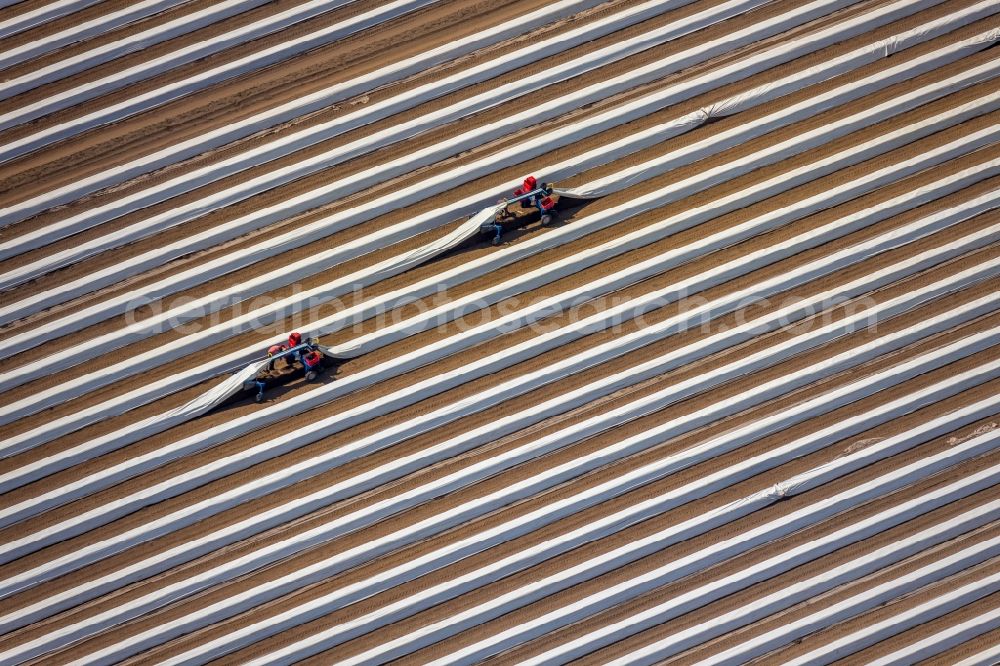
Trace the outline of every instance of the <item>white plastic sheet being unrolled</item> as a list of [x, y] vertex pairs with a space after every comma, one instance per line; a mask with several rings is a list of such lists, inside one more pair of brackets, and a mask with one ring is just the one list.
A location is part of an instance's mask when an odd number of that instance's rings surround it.
[[180, 418], [190, 419], [202, 414], [221, 404], [227, 399], [241, 391], [246, 383], [256, 377], [257, 373], [267, 365], [268, 360], [261, 360], [248, 365], [238, 372], [228, 376], [221, 382], [191, 401], [168, 411], [164, 416], [169, 419]]
[[[222, 404], [229, 398], [239, 393], [268, 364], [269, 360], [265, 359], [250, 364], [235, 373], [228, 376], [222, 381], [189, 402], [168, 411], [158, 417], [173, 420], [179, 419], [185, 421], [205, 413]], [[317, 345], [326, 356], [337, 358], [335, 351], [330, 348], [321, 345]]]

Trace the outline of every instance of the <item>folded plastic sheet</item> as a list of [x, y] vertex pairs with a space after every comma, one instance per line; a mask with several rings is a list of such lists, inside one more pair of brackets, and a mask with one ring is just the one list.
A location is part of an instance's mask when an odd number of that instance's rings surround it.
[[[284, 485], [328, 470], [331, 466], [345, 461], [347, 456], [356, 457], [389, 445], [406, 436], [421, 432], [454, 419], [483, 407], [472, 401], [465, 401], [469, 403], [451, 406], [408, 422], [395, 429], [369, 437], [344, 449], [333, 450], [315, 459], [307, 460], [268, 478], [260, 480], [260, 488], [255, 483], [243, 490], [237, 490], [231, 499], [215, 498], [212, 508], [219, 508], [231, 501], [244, 501], [251, 494]], [[900, 308], [912, 307], [928, 299], [968, 285], [970, 280], [982, 278], [987, 274], [980, 274], [978, 269], [965, 271], [944, 282], [931, 285], [928, 289], [909, 295], [901, 302], [887, 303], [885, 312], [879, 311], [879, 316], [890, 316]], [[678, 360], [671, 356], [648, 367], [642, 366], [635, 368], [623, 377], [612, 377], [605, 387], [603, 382], [568, 398], [585, 401], [669, 369]], [[900, 267], [889, 267], [884, 271], [834, 291], [836, 297], [850, 297], [868, 291], [900, 276]], [[947, 328], [955, 324], [954, 316], [959, 316], [959, 322], [989, 310], [995, 299], [988, 298], [981, 303], [977, 301], [935, 322], [928, 322], [928, 325]], [[432, 459], [452, 453], [459, 453], [473, 441], [464, 436], [442, 445], [437, 453], [428, 451], [427, 455]], [[496, 395], [508, 394], [510, 389], [501, 384], [493, 393], [482, 396], [480, 401], [486, 405], [494, 403]], [[498, 422], [497, 427], [516, 428], [529, 425], [534, 421], [525, 421], [523, 416], [511, 422]], [[542, 418], [551, 412], [560, 413], [561, 401], [554, 406], [547, 404], [538, 407]], [[704, 354], [719, 348], [722, 340], [714, 342], [700, 352]], [[659, 332], [662, 336], [676, 327], [673, 322], [668, 322]], [[694, 349], [685, 349], [679, 358], [688, 358], [699, 353]], [[786, 316], [795, 318], [800, 315], [786, 310], [778, 314], [779, 319]], [[746, 337], [721, 336], [734, 344]], [[46, 538], [56, 538], [61, 531], [53, 527]], [[407, 469], [410, 463], [404, 460], [398, 465], [400, 472]], [[390, 472], [384, 469], [379, 471], [379, 476], [384, 476]], [[826, 331], [817, 331], [818, 336], [826, 335]], [[693, 315], [697, 318], [703, 316], [700, 312]], [[988, 267], [983, 266], [981, 270], [988, 271]], [[802, 305], [807, 309], [814, 306]], [[127, 503], [123, 497], [122, 506]], [[13, 549], [17, 544], [9, 544]], [[521, 385], [520, 390], [527, 390]], [[759, 359], [749, 359], [755, 362]], [[791, 347], [788, 352], [794, 351]]]
[[[0, 53], [0, 69], [9, 67], [55, 50], [70, 43], [78, 42], [100, 35], [123, 25], [148, 17], [182, 3], [185, 0], [145, 0], [138, 2], [132, 2], [117, 10], [104, 13], [88, 21], [77, 23], [68, 28]], [[33, 24], [51, 21], [94, 2], [62, 2], [53, 4], [66, 7], [43, 7], [33, 12], [28, 12], [33, 16], [18, 17], [6, 23], [11, 25], [10, 29], [20, 31], [28, 28]], [[10, 34], [0, 24], [0, 37]]]
[[[385, 209], [380, 206], [376, 210], [369, 205], [366, 210], [355, 209], [344, 215], [336, 215], [328, 221], [321, 221], [286, 238], [282, 237], [259, 247], [250, 248], [248, 252], [239, 256], [227, 256], [214, 262], [212, 266], [200, 266], [194, 270], [183, 273], [174, 280], [168, 280], [161, 284], [153, 285], [150, 291], [140, 294], [138, 300], [132, 295], [124, 302], [118, 301], [106, 303], [90, 308], [91, 312], [71, 319], [70, 325], [78, 325], [71, 322], [95, 321], [110, 312], [120, 311], [122, 306], [141, 301], [145, 298], [157, 298], [186, 285], [190, 286], [199, 282], [207, 277], [203, 272], [208, 271], [215, 275], [226, 273], [243, 264], [268, 257], [281, 252], [289, 252], [303, 243], [315, 233], [322, 234], [331, 233], [342, 224], [340, 218], [354, 220], [359, 215], [366, 219], [380, 211], [394, 208], [403, 202], [398, 202]], [[348, 247], [325, 252], [319, 256], [297, 262], [278, 275], [262, 276], [268, 279], [255, 280], [253, 289], [247, 292], [243, 287], [250, 288], [249, 284], [240, 286], [241, 298], [250, 296], [262, 289], [262, 285], [281, 285], [293, 280], [298, 276], [310, 274], [322, 268], [374, 249], [440, 224], [442, 216], [452, 211], [439, 211], [442, 215], [423, 216], [413, 221], [412, 228], [407, 224], [402, 225], [403, 228], [388, 230], [386, 234], [379, 234], [379, 238], [363, 239], [369, 244], [361, 243], [365, 247], [352, 248], [359, 243], [350, 243]], [[66, 297], [67, 290], [72, 291], [75, 287], [68, 285], [52, 293], [47, 292], [27, 299], [32, 302], [31, 308], [40, 307]], [[22, 315], [28, 304], [23, 301], [9, 308], [1, 315], [5, 320]], [[215, 309], [226, 299], [214, 297], [200, 300], [196, 307]], [[465, 178], [467, 173], [449, 173], [433, 188], [451, 186], [455, 178]], [[426, 197], [428, 184], [423, 183], [411, 193], [404, 196], [418, 199]], [[89, 289], [94, 276], [89, 276], [87, 280], [79, 281], [80, 287], [85, 290]], [[492, 158], [484, 162], [483, 169], [492, 169], [495, 163]], [[610, 158], [600, 154], [594, 157], [598, 165]], [[780, 59], [790, 55], [785, 48], [781, 48], [782, 55], [774, 56]], [[560, 165], [560, 168], [573, 169], [575, 165]], [[713, 85], [714, 78], [710, 78], [704, 85]], [[503, 192], [503, 188], [491, 194], [495, 196]], [[579, 170], [579, 165], [568, 173], [570, 174]], [[804, 48], [812, 48], [816, 45], [809, 43]], [[665, 92], [668, 98], [674, 93]], [[762, 60], [770, 63], [771, 58]], [[59, 323], [65, 325], [66, 319]], [[686, 84], [679, 87], [686, 89]], [[655, 136], [651, 140], [655, 144]], [[638, 149], [641, 145], [631, 149]], [[304, 269], [307, 264], [310, 268]]]
[[[98, 237], [48, 255], [0, 275], [0, 288], [7, 288], [111, 248], [152, 235], [321, 170], [349, 158], [392, 143], [389, 137], [413, 134], [415, 128], [432, 128], [441, 122], [457, 120], [480, 108], [487, 108], [549, 84], [613, 62], [661, 42], [665, 42], [754, 9], [766, 0], [728, 0], [724, 3], [652, 31], [655, 39], [642, 35], [584, 55], [561, 66], [551, 67], [521, 81], [516, 81], [420, 117], [398, 128], [390, 127], [350, 143], [249, 178], [242, 179], [204, 197], [171, 208]], [[477, 125], [465, 131], [392, 160], [332, 180], [313, 190], [216, 227], [215, 237], [226, 227], [245, 233], [358, 192], [462, 152], [470, 150], [522, 128], [555, 117], [678, 70], [691, 59], [698, 63], [709, 58], [709, 53], [684, 54], [659, 63], [659, 68], [643, 67], [492, 122]], [[192, 174], [183, 175], [125, 198], [85, 210], [38, 231], [30, 231], [0, 245], [0, 258], [65, 236], [162, 200], [168, 194], [176, 194], [211, 182], [227, 173], [261, 165], [263, 152], [252, 151], [234, 157], [226, 163], [209, 165]], [[781, 28], [819, 13], [808, 8], [790, 12], [795, 18], [786, 18]], [[133, 274], [147, 263], [134, 260], [118, 266], [117, 275]], [[319, 140], [323, 134], [306, 130], [305, 146]], [[194, 235], [187, 239], [185, 254], [200, 248]], [[766, 37], [780, 29], [770, 25], [758, 29]], [[544, 147], [551, 148], [557, 145], [549, 136]], [[838, 0], [814, 0], [814, 4], [834, 3]], [[234, 236], [232, 232], [213, 241], [220, 242]], [[736, 47], [726, 43], [725, 50]], [[689, 0], [673, 0], [684, 4]]]
[[[189, 420], [207, 412], [243, 390], [246, 382], [253, 379], [268, 362], [264, 360], [252, 363], [226, 378], [193, 400], [167, 411], [155, 418], [177, 423]], [[486, 209], [465, 222], [448, 234], [408, 253], [399, 258], [403, 269], [421, 264], [474, 236], [479, 232], [479, 225], [494, 218], [495, 209]], [[360, 346], [349, 343], [333, 348], [318, 345], [326, 356], [336, 359], [351, 358], [363, 352]]]
[[[460, 348], [490, 339], [504, 326], [525, 316], [520, 312], [497, 323], [492, 322], [462, 335], [399, 357], [359, 373], [230, 421], [99, 472], [60, 489], [25, 501], [5, 512], [5, 521], [26, 517], [80, 493], [92, 492], [111, 483], [120, 482], [153, 466], [227, 440], [267, 423], [296, 414], [372, 383], [380, 377], [396, 375], [450, 354], [453, 347]], [[192, 472], [192, 478], [224, 475], [357, 424], [506, 367], [604, 327], [610, 322], [636, 316], [651, 306], [659, 307], [670, 288], [590, 317], [468, 364], [455, 372], [430, 378], [336, 415], [306, 424], [299, 430], [248, 451]], [[125, 433], [110, 434], [82, 444], [58, 459], [48, 458], [5, 474], [5, 483], [29, 478], [52, 466], [60, 467], [91, 456], [96, 452], [121, 447], [121, 438], [164, 429], [171, 423], [153, 419], [142, 422]], [[941, 260], [981, 246], [995, 237], [996, 228], [989, 228], [919, 258], [916, 265], [928, 267]], [[579, 363], [573, 369], [559, 363], [546, 370], [549, 381], [577, 372], [602, 358], [611, 358], [650, 341], [639, 336], [625, 344], [595, 350], [588, 364]], [[694, 291], [714, 283], [723, 275], [736, 276], [739, 266], [724, 266], [703, 280]], [[510, 390], [515, 396], [530, 387], [518, 385]], [[172, 484], [165, 487], [165, 492], [179, 492], [179, 486]], [[747, 296], [761, 295], [751, 290]]]
[[189, 419], [204, 413], [221, 404], [231, 397], [242, 391], [247, 383], [255, 378], [259, 371], [267, 365], [268, 361], [264, 360], [249, 365], [238, 372], [230, 375], [210, 389], [194, 399], [165, 413], [163, 417], [169, 419], [180, 418]]
[[[463, 222], [450, 232], [419, 247], [393, 258], [389, 261], [376, 266], [375, 280], [383, 280], [422, 264], [456, 247], [479, 234], [481, 227], [495, 219], [498, 206], [493, 206], [482, 210]], [[335, 346], [324, 348], [324, 353], [332, 358], [345, 359], [353, 358], [370, 351], [358, 338]]]
[[[627, 373], [606, 378], [564, 395], [553, 398], [525, 413], [518, 413], [491, 423], [488, 428], [462, 434], [421, 452], [418, 459], [402, 458], [371, 472], [371, 480], [364, 477], [344, 482], [342, 489], [330, 489], [324, 497], [330, 502], [340, 492], [361, 492], [377, 479], [394, 478], [423, 465], [465, 452], [484, 437], [497, 438], [617, 390], [657, 375], [747, 339], [762, 327], [773, 330], [787, 320], [798, 320], [830, 298], [845, 299], [867, 292], [901, 276], [902, 266], [894, 266], [823, 294], [811, 301], [784, 308], [769, 316], [633, 368]], [[447, 406], [361, 440], [306, 460], [242, 487], [232, 489], [226, 496], [213, 498], [212, 506], [204, 509], [217, 511], [260, 494], [324, 472], [345, 461], [389, 446], [406, 437], [418, 434], [480, 410], [508, 393], [510, 388], [502, 385], [470, 401]], [[807, 337], [779, 351], [779, 356], [765, 352], [720, 370], [704, 383], [698, 381], [686, 382], [636, 403], [633, 407], [643, 413], [655, 410], [694, 391], [704, 389], [725, 378], [756, 370], [783, 357], [829, 341], [871, 317], [882, 320], [979, 281], [997, 272], [997, 267], [978, 266], [960, 273], [833, 325], [826, 326]], [[984, 297], [927, 322], [924, 331], [939, 332], [988, 311], [996, 305], [997, 297]], [[570, 435], [583, 437], [596, 434], [627, 416], [616, 411], [608, 422], [597, 417], [572, 430]], [[573, 442], [560, 435], [538, 440], [525, 455], [530, 458]], [[159, 530], [170, 521], [175, 529], [189, 516], [183, 513], [179, 516], [165, 518], [142, 529]], [[666, 322], [653, 333], [664, 333], [683, 327], [686, 316]], [[702, 321], [705, 314], [699, 311], [691, 314], [692, 321]], [[78, 551], [71, 558], [74, 562], [85, 555]], [[53, 527], [48, 537], [54, 539], [59, 531]], [[101, 548], [109, 547], [113, 541], [104, 541]], [[41, 574], [36, 572], [31, 577], [40, 580]], [[512, 460], [518, 460], [518, 453], [511, 453]]]

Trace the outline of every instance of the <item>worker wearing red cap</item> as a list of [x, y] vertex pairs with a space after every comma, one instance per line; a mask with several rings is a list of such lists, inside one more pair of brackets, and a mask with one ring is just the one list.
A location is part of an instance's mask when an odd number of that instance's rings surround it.
[[282, 344], [275, 344], [268, 347], [267, 354], [268, 362], [261, 368], [255, 378], [255, 382], [257, 389], [257, 393], [254, 398], [258, 403], [263, 401], [267, 380], [273, 368], [274, 361], [272, 359], [277, 355], [287, 350], [286, 346]]
[[[286, 345], [278, 343], [270, 346], [267, 351], [267, 356], [269, 360], [276, 356], [284, 352], [289, 348]], [[274, 361], [272, 360], [264, 367], [269, 371], [273, 369], [274, 365]]]

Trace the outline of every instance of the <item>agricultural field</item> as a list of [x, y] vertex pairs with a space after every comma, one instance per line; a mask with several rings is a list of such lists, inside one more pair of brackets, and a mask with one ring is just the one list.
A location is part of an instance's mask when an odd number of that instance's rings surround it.
[[0, 0], [0, 664], [878, 664], [993, 665], [1000, 656], [1000, 3], [979, 0]]

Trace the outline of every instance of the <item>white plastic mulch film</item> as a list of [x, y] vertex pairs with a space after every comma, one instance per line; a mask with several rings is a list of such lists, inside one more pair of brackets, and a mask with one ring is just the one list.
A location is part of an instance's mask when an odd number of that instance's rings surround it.
[[[254, 572], [547, 455], [842, 338], [867, 321], [886, 321], [932, 302], [942, 310], [760, 383], [755, 389], [592, 447], [574, 459], [549, 461], [517, 480], [330, 555], [248, 584], [193, 611], [95, 646], [75, 664], [117, 662], [206, 626], [220, 629], [165, 663], [204, 663], [411, 581], [659, 480], [862, 400], [878, 404], [796, 434], [766, 450], [531, 546], [479, 562], [422, 590], [252, 656], [250, 664], [294, 662], [401, 621], [503, 578], [854, 436], [1000, 378], [1000, 359], [946, 375], [942, 368], [997, 349], [996, 330], [979, 330], [871, 370], [865, 364], [996, 311], [1000, 292], [959, 292], [1000, 276], [1000, 258], [953, 266], [897, 296], [879, 290], [997, 241], [1000, 225], [981, 216], [1000, 207], [1000, 189], [983, 187], [965, 200], [937, 201], [1000, 174], [1000, 160], [969, 158], [1000, 139], [996, 123], [947, 140], [932, 139], [913, 157], [889, 161], [788, 204], [683, 242], [616, 272], [589, 277], [567, 291], [303, 392], [129, 457], [86, 468], [72, 480], [0, 508], [0, 529], [128, 481], [119, 497], [0, 543], [2, 565], [101, 527], [103, 538], [38, 559], [0, 582], [0, 599], [56, 580], [146, 543], [157, 546], [90, 576], [80, 576], [13, 611], [0, 611], [0, 634], [39, 624], [31, 639], [0, 652], [2, 664], [34, 659]], [[383, 662], [402, 657], [474, 627], [490, 627], [433, 664], [458, 664], [490, 658], [724, 562], [736, 562], [726, 576], [619, 617], [585, 635], [553, 641], [525, 663], [565, 663], [994, 486], [1000, 467], [951, 476], [913, 499], [892, 499], [894, 492], [998, 449], [1000, 430], [980, 433], [808, 505], [628, 579], [596, 586], [538, 617], [494, 628], [494, 620], [662, 550], [929, 442], [996, 413], [1000, 398], [992, 395], [935, 417], [915, 418], [898, 433], [729, 503], [536, 578], [519, 579], [494, 597], [430, 624], [416, 624], [343, 663]], [[397, 290], [361, 301], [300, 331], [309, 338], [337, 331], [387, 305], [425, 297], [433, 284], [458, 285], [793, 156], [824, 148], [822, 155], [706, 203], [642, 225], [535, 270], [494, 280], [479, 292], [321, 350], [332, 359], [353, 359], [460, 316], [468, 303], [502, 301], [999, 109], [1000, 92], [978, 96], [840, 149], [834, 141], [1000, 75], [996, 59], [886, 98], [859, 111], [682, 179], [666, 182], [620, 206], [606, 208]], [[953, 539], [967, 539], [960, 550], [728, 647], [710, 662], [735, 665], [788, 645], [820, 626], [845, 621], [995, 558], [1000, 541], [974, 536], [1000, 512], [1000, 500], [987, 500], [844, 564], [834, 565], [707, 624], [694, 625], [627, 653], [617, 664], [653, 664]], [[237, 349], [0, 442], [0, 457], [18, 454], [191, 385], [237, 370], [185, 404], [0, 472], [0, 485], [13, 490], [204, 414], [246, 389], [268, 361], [259, 358], [268, 341]], [[354, 510], [347, 510], [77, 617], [46, 630], [44, 620], [218, 550], [604, 397], [815, 315], [815, 308], [874, 293], [870, 309], [809, 327], [706, 372], [621, 401], [612, 410], [554, 426], [543, 434]], [[753, 248], [666, 286], [657, 284], [611, 308], [383, 394], [334, 415], [330, 409], [293, 431], [152, 479], [136, 476], [496, 338], [578, 302], [608, 294], [919, 174], [923, 181], [903, 194], [879, 193], [863, 208], [766, 247]], [[746, 300], [766, 298], [835, 274], [848, 280], [735, 327], [714, 331], [637, 365], [606, 374], [421, 449], [316, 484], [251, 516], [213, 525], [180, 545], [157, 540], [219, 514], [690, 329], [697, 322], [730, 315]], [[892, 61], [848, 83], [583, 184], [554, 188], [562, 198], [601, 198], [975, 53], [1000, 41], [999, 28]], [[114, 520], [565, 345], [690, 293], [698, 294], [867, 228], [863, 239], [710, 299], [689, 312], [671, 316], [385, 427], [253, 475], [138, 524]], [[739, 93], [596, 150], [535, 170], [540, 179], [558, 181], [897, 53], [1000, 10], [981, 1], [916, 28]], [[727, 431], [492, 525], [485, 520], [461, 539], [440, 541], [379, 575], [296, 599], [293, 593], [399, 549], [423, 541], [711, 423], [820, 382], [829, 382], [821, 396], [790, 402]], [[784, 41], [757, 54], [554, 131], [553, 143], [564, 145], [942, 2], [896, 0], [803, 39]], [[192, 336], [183, 336], [0, 409], [0, 425], [236, 337], [255, 318], [277, 322], [307, 302], [300, 294]], [[1000, 575], [986, 575], [817, 647], [792, 664], [829, 663], [1000, 590]], [[498, 212], [496, 187], [459, 202], [472, 216], [419, 247], [312, 290], [330, 300], [349, 284], [380, 282], [439, 257], [475, 237]], [[457, 209], [452, 203], [342, 248], [297, 260], [286, 275], [289, 281], [440, 225]], [[165, 295], [303, 243], [287, 234], [274, 243], [154, 283]], [[998, 625], [977, 617], [901, 648], [878, 663], [934, 654]], [[877, 513], [781, 550], [763, 561], [739, 559], [751, 549], [799, 535], [875, 499], [884, 502]], [[40, 338], [51, 339], [107, 318], [112, 307], [102, 303], [42, 324]], [[778, 18], [766, 30], [788, 29], [829, 12], [835, 0], [813, 0]], [[55, 352], [48, 371], [57, 372], [97, 356], [94, 340]], [[607, 62], [671, 38], [673, 28], [609, 48]], [[153, 335], [127, 326], [99, 339], [106, 352]], [[145, 258], [146, 268], [220, 238], [207, 235]], [[392, 192], [365, 215], [394, 210], [422, 193]], [[286, 596], [291, 601], [242, 626], [229, 620]], [[0, 391], [31, 381], [31, 372], [16, 367], [0, 376]], [[324, 235], [364, 220], [333, 217], [312, 223]], [[363, 184], [359, 181], [304, 195], [302, 206]], [[642, 18], [622, 12], [602, 20], [603, 29], [619, 29]], [[42, 292], [23, 304], [22, 314], [62, 301]], [[554, 114], [593, 100], [586, 93], [545, 109]], [[977, 225], [946, 244], [935, 240], [975, 217]], [[764, 0], [722, 2], [733, 16]], [[474, 178], [502, 153], [476, 162], [462, 178]], [[654, 72], [648, 68], [617, 83], [628, 88]], [[0, 341], [0, 357], [12, 354], [21, 340]], [[392, 2], [402, 12], [437, 0]], [[116, 240], [71, 250], [80, 258]], [[265, 282], [255, 278], [235, 288], [251, 293]], [[16, 304], [0, 311], [0, 323], [19, 312]], [[113, 266], [94, 280], [126, 276]], [[648, 1], [632, 11], [665, 12]], [[412, 168], [432, 152], [392, 167]], [[525, 48], [525, 63], [545, 53]], [[464, 150], [460, 141], [433, 150]], [[445, 186], [449, 171], [426, 190]], [[900, 249], [893, 262], [875, 259]], [[245, 231], [239, 219], [225, 233]], [[603, 66], [599, 58], [574, 67]], [[945, 165], [966, 157], [961, 170]], [[762, 38], [756, 25], [745, 38]]]
[[[721, 54], [823, 16], [840, 4], [837, 0], [816, 0], [712, 42], [711, 49], [703, 45], [667, 57], [663, 60], [483, 126], [471, 130], [388, 163], [328, 183], [283, 202], [269, 206], [135, 257], [127, 266], [119, 266], [113, 271], [99, 271], [53, 290], [38, 293], [0, 310], [0, 322], [6, 321], [13, 308], [21, 316], [94, 289], [169, 260], [332, 201], [436, 159], [482, 144], [486, 141], [650, 81]], [[269, 249], [255, 248], [269, 256], [296, 248], [315, 238], [321, 237], [451, 189], [457, 184], [493, 172], [497, 163], [525, 160], [643, 116], [685, 98], [766, 69], [911, 14], [941, 0], [900, 1], [876, 8], [857, 19], [846, 20], [812, 35], [809, 39], [793, 40], [763, 54], [739, 61], [711, 75], [678, 87], [687, 91], [679, 95], [674, 85], [591, 119], [549, 132], [545, 144], [523, 144], [429, 178], [420, 183], [309, 224], [298, 233], [269, 240]], [[0, 275], [0, 285], [16, 285], [41, 271], [69, 263], [129, 240], [136, 240], [162, 228], [179, 223], [178, 215], [211, 209], [217, 204], [201, 201], [164, 212], [118, 231], [115, 235], [99, 237], [77, 247], [70, 248]], [[230, 187], [221, 196], [237, 195]], [[246, 183], [246, 187], [254, 186], [258, 178]], [[238, 183], [236, 190], [246, 189]]]
[[[482, 211], [450, 233], [416, 250], [394, 257], [379, 264], [365, 276], [366, 281], [377, 281], [398, 273], [408, 268], [419, 264], [455, 246], [477, 232], [480, 223], [492, 217], [492, 207]], [[554, 242], [558, 243], [561, 236], [575, 236], [584, 231], [583, 226], [574, 225], [570, 228], [563, 229], [540, 240], [545, 240], [544, 244], [530, 242], [521, 244], [512, 251], [489, 256], [474, 263], [483, 265], [475, 272], [496, 270], [490, 266], [504, 261], [504, 254], [512, 255], [509, 261], [533, 251], [539, 251]], [[669, 156], [642, 166], [644, 171], [641, 177], [629, 174], [612, 182], [603, 182], [591, 189], [596, 193], [600, 190], [605, 193], [626, 187], [637, 179], [643, 179], [663, 172], [671, 167], [673, 158]], [[966, 85], [970, 82], [978, 81], [984, 76], [992, 76], [999, 67], [991, 64], [982, 67], [984, 73], [970, 72], [960, 76], [961, 81], [955, 84], [946, 81], [930, 86], [926, 92], [920, 91], [910, 97], [914, 99], [907, 104], [916, 104], [927, 98], [953, 90], [955, 85]], [[344, 358], [354, 356], [385, 344], [388, 338], [386, 332], [378, 336], [370, 336], [366, 339], [359, 339], [331, 351], [334, 355]], [[51, 397], [35, 396], [31, 405], [12, 405], [18, 412], [24, 409], [37, 411], [57, 398], [56, 392], [62, 400], [68, 397], [65, 392], [75, 390], [88, 390], [95, 385], [91, 382], [78, 383], [74, 385], [67, 385], [57, 388]], [[86, 354], [93, 354], [96, 348], [103, 348], [110, 344], [114, 345], [112, 340], [102, 341], [98, 344], [81, 345], [79, 349], [75, 348], [62, 350], [51, 362], [56, 365], [74, 360], [78, 362], [86, 357]], [[795, 150], [800, 151], [817, 142], [827, 140], [831, 135], [829, 131], [819, 132], [810, 142], [809, 137], [800, 137], [797, 141], [798, 145]], [[31, 375], [22, 370], [15, 370], [6, 377], [0, 378], [0, 384], [7, 386], [15, 385]], [[192, 339], [182, 340], [172, 345], [180, 350], [180, 346], [187, 347], [193, 342], [204, 346], [213, 334], [209, 331]], [[891, 70], [882, 85], [890, 83], [900, 76], [905, 76], [912, 70], [908, 67], [895, 74]], [[868, 114], [864, 122], [868, 123], [877, 121], [886, 115], [877, 108]], [[973, 44], [961, 44], [949, 51], [959, 53], [969, 48], [977, 48], [982, 41], [978, 37]], [[224, 362], [220, 370], [230, 369], [234, 363], [239, 363], [240, 354], [230, 354], [233, 360]], [[907, 100], [895, 100], [886, 110], [890, 112], [907, 107], [903, 105]], [[192, 410], [188, 412], [192, 416], [202, 412], [198, 409], [207, 403], [199, 400], [192, 404]], [[219, 330], [226, 335], [230, 335], [238, 331], [231, 329], [233, 323], [229, 322]], [[100, 374], [106, 377], [103, 382], [111, 380], [117, 373], [110, 368]], [[758, 159], [738, 168], [736, 173], [753, 167], [762, 161]], [[675, 187], [673, 197], [683, 195], [689, 187]], [[174, 378], [173, 385], [180, 388], [189, 383], [181, 378]], [[329, 324], [316, 322], [317, 334], [328, 328]], [[775, 155], [780, 155], [788, 150], [781, 147], [768, 151]], [[619, 242], [619, 252], [624, 251], [632, 245], [628, 242]], [[722, 176], [709, 175], [697, 178], [709, 182]], [[85, 414], [72, 416], [80, 424], [87, 418]], [[933, 62], [939, 56], [937, 51], [928, 55], [928, 60]], [[141, 367], [131, 364], [131, 372], [140, 371]], [[584, 219], [591, 227], [599, 220]], [[473, 266], [465, 266], [462, 271], [467, 272], [477, 267]], [[262, 313], [255, 311], [251, 318], [260, 318]], [[167, 349], [159, 349], [156, 353], [161, 356], [166, 353]], [[13, 384], [9, 383], [16, 376], [24, 377]], [[611, 217], [605, 224], [616, 222], [618, 217]], [[410, 292], [406, 297], [415, 297], [423, 294]], [[600, 255], [594, 254], [593, 262], [597, 260], [607, 252]], [[763, 156], [765, 163], [776, 158]], [[894, 38], [891, 43], [900, 43], [900, 39]], [[219, 395], [219, 402], [227, 398], [223, 395]], [[208, 376], [220, 372], [214, 369]], [[548, 275], [553, 280], [557, 273]], [[129, 403], [134, 406], [142, 402], [133, 402]], [[795, 113], [790, 113], [791, 119], [796, 117]], [[747, 104], [745, 95], [742, 103]], [[574, 269], [579, 270], [584, 263]], [[241, 355], [246, 358], [246, 351]], [[12, 344], [18, 341], [10, 340]], [[177, 414], [183, 413], [180, 409]], [[847, 125], [848, 130], [852, 125]], [[729, 171], [734, 171], [730, 166]]]

